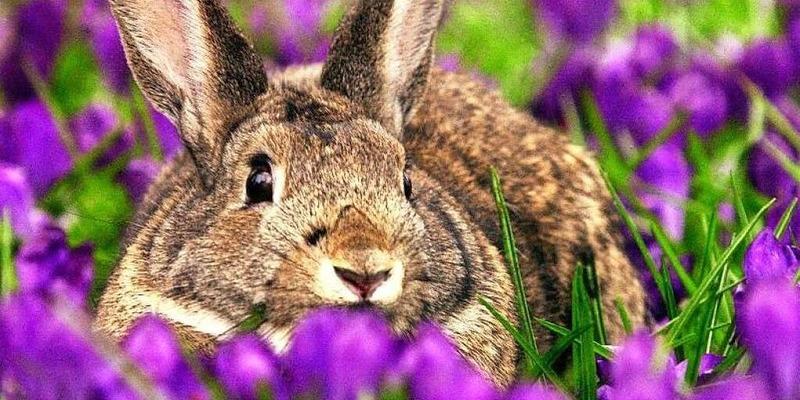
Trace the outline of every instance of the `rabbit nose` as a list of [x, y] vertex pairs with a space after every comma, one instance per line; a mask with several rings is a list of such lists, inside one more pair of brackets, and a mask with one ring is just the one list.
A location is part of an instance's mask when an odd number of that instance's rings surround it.
[[336, 274], [352, 292], [359, 296], [363, 300], [368, 299], [377, 288], [389, 278], [390, 271], [388, 270], [370, 274], [360, 273], [348, 269], [337, 267], [333, 267]]

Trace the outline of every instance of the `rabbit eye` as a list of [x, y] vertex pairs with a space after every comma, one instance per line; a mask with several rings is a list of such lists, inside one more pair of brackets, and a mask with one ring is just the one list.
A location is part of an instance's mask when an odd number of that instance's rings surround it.
[[273, 201], [273, 183], [274, 183], [271, 164], [269, 160], [266, 156], [256, 156], [251, 162], [251, 171], [247, 179], [246, 186], [247, 204], [253, 204]]
[[411, 200], [412, 192], [412, 184], [407, 170], [406, 170], [403, 175], [403, 186], [404, 194], [407, 200]]

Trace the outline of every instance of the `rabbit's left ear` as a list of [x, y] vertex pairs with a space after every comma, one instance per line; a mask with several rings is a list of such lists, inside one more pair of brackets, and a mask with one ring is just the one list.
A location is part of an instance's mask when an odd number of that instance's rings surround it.
[[433, 55], [433, 40], [442, 16], [443, 0], [359, 0], [346, 16], [336, 31], [330, 53], [322, 72], [322, 87], [341, 93], [362, 105], [370, 117], [380, 122], [390, 132], [400, 139], [405, 124], [413, 113], [416, 101], [423, 92], [428, 77]]

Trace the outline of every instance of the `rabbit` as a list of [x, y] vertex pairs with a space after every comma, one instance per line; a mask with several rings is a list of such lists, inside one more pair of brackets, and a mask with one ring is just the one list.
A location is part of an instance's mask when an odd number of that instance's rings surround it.
[[[495, 165], [503, 178], [531, 313], [569, 327], [571, 279], [577, 263], [593, 257], [598, 272], [606, 327], [612, 341], [623, 337], [623, 328], [612, 299], [621, 298], [634, 324], [646, 324], [645, 295], [634, 268], [623, 253], [612, 201], [589, 151], [569, 143], [564, 133], [542, 126], [468, 74], [444, 72], [434, 65], [434, 40], [444, 12], [443, 0], [355, 0], [335, 33], [326, 62], [269, 72], [217, 0], [111, 0], [111, 5], [133, 76], [146, 97], [178, 127], [186, 150], [165, 167], [147, 194], [131, 226], [126, 250], [98, 304], [95, 327], [112, 338], [120, 340], [139, 315], [155, 312], [171, 323], [185, 346], [205, 352], [232, 333], [259, 306], [264, 317], [257, 331], [279, 351], [286, 348], [293, 326], [309, 311], [323, 307], [372, 308], [383, 315], [399, 335], [410, 335], [423, 320], [439, 324], [463, 356], [500, 386], [508, 385], [516, 375], [521, 354], [513, 338], [478, 300], [484, 298], [515, 324], [518, 320], [510, 274], [499, 249], [503, 247], [487, 169]], [[536, 335], [542, 349], [553, 343], [553, 334], [537, 326]]]

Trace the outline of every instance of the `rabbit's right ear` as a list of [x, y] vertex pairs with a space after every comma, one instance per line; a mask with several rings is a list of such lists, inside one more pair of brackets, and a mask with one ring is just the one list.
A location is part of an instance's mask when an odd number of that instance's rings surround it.
[[225, 9], [215, 0], [111, 0], [111, 7], [119, 28], [129, 65], [140, 87], [152, 103], [179, 127], [182, 139], [194, 158], [205, 185], [211, 185], [219, 167], [222, 143], [227, 132], [242, 116], [237, 114], [267, 90], [267, 79], [260, 59], [246, 40], [239, 32]]

